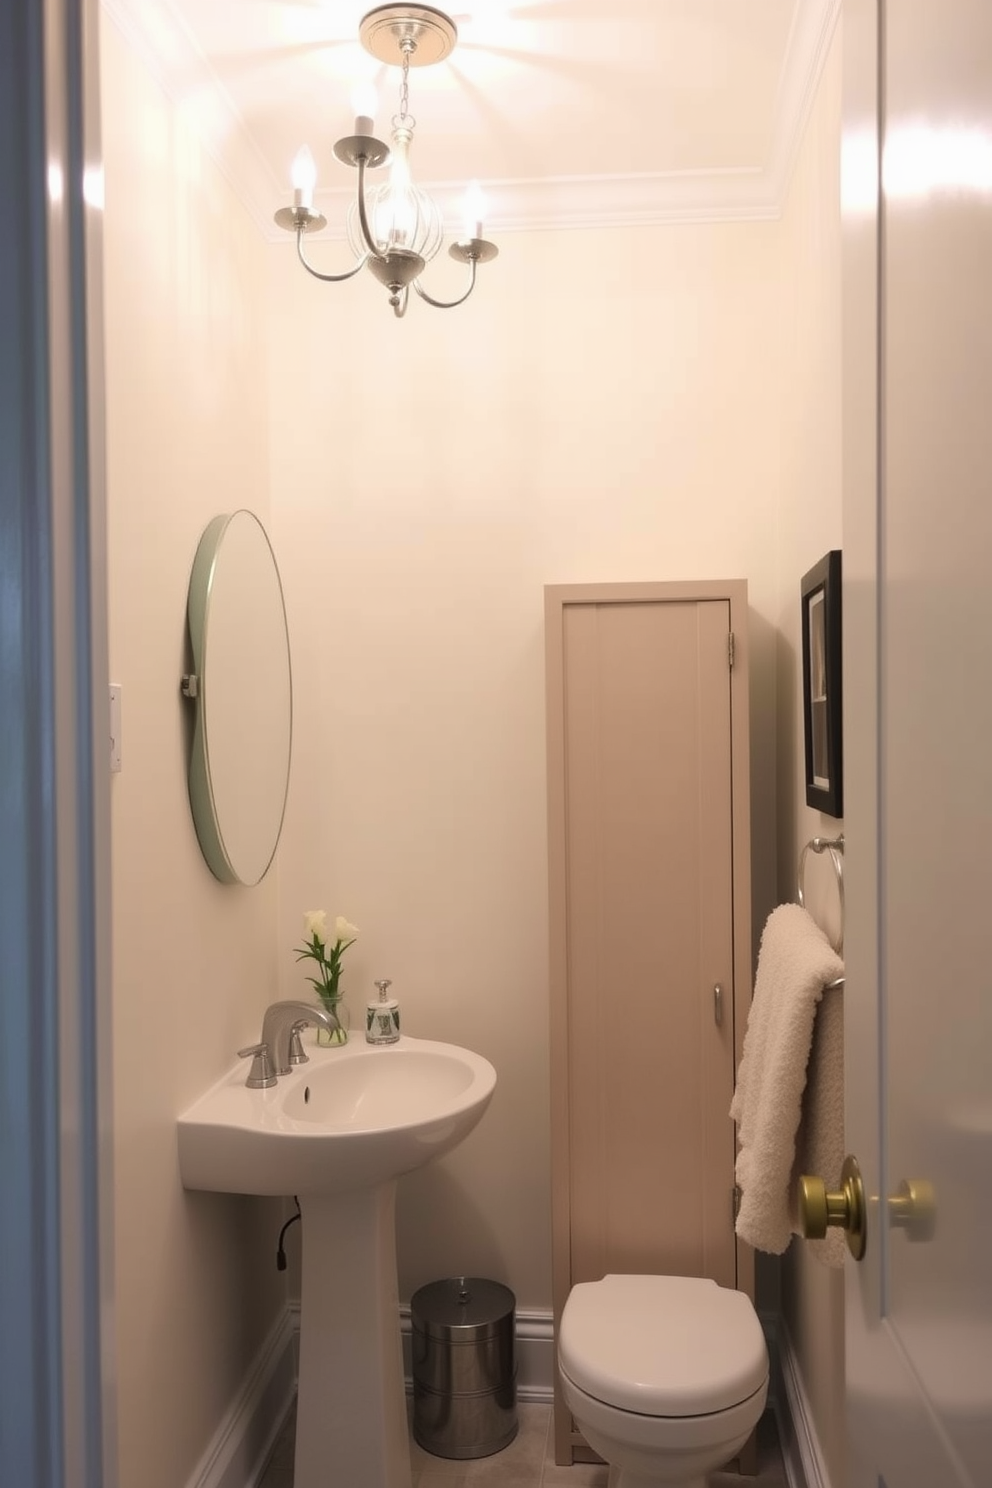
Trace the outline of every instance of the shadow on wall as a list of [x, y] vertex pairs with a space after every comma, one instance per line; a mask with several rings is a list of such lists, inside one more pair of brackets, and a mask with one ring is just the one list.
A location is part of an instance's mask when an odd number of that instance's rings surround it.
[[[507, 1263], [490, 1226], [456, 1178], [436, 1162], [399, 1181], [397, 1196], [397, 1249], [401, 1282], [401, 1300], [406, 1302], [417, 1288], [432, 1281], [467, 1274], [481, 1276], [506, 1283], [508, 1276]], [[410, 1255], [415, 1245], [418, 1257], [430, 1257], [431, 1274], [421, 1273], [425, 1261], [411, 1269]]]
[[[794, 652], [780, 630], [750, 606], [748, 618], [751, 667], [752, 941], [752, 957], [756, 965], [763, 927], [773, 907], [781, 900], [781, 875], [779, 868], [783, 843], [791, 843], [795, 825], [793, 772], [795, 764], [794, 732], [788, 722], [795, 704]], [[755, 1252], [755, 1304], [758, 1313], [776, 1315], [781, 1307], [781, 1258]]]
[[780, 799], [781, 760], [778, 720], [778, 630], [751, 605], [748, 611], [750, 666], [750, 716], [752, 961], [756, 964], [761, 928], [777, 900], [776, 867], [780, 837], [776, 829]]
[[783, 632], [777, 633], [776, 675], [777, 679], [778, 815], [779, 876], [777, 900], [795, 898], [795, 846], [798, 836], [797, 808], [801, 783], [797, 760], [797, 737], [796, 720], [801, 716], [797, 672], [801, 664], [797, 649]]
[[[181, 1201], [173, 1219], [182, 1236], [182, 1245], [174, 1247], [179, 1254], [196, 1254], [206, 1262], [201, 1273], [211, 1281], [198, 1298], [198, 1305], [216, 1315], [203, 1333], [239, 1358], [252, 1358], [264, 1338], [264, 1330], [283, 1305], [285, 1287], [275, 1261], [277, 1239], [282, 1221], [282, 1201], [243, 1195], [218, 1194], [180, 1189]], [[246, 1295], [263, 1299], [263, 1305], [256, 1314], [242, 1304]], [[230, 1316], [230, 1324], [222, 1328], [219, 1319]], [[162, 1327], [168, 1327], [167, 1319], [161, 1318]]]

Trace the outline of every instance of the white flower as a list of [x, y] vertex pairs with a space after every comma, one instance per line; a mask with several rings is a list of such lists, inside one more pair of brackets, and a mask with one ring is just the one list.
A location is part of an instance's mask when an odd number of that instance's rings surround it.
[[310, 938], [315, 937], [323, 943], [327, 942], [326, 912], [322, 910], [313, 910], [305, 912], [304, 918], [305, 924], [305, 937]]
[[333, 943], [329, 943], [326, 912], [322, 910], [304, 912], [305, 944], [295, 948], [296, 960], [313, 960], [320, 975], [307, 978], [324, 1002], [336, 1003], [340, 996], [339, 988], [343, 955], [359, 934], [358, 929], [342, 916], [336, 917]]

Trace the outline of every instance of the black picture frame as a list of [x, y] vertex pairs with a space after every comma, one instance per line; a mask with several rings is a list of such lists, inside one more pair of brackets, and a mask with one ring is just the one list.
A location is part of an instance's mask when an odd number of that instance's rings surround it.
[[801, 582], [804, 741], [805, 749], [805, 785], [807, 805], [833, 817], [843, 816], [841, 589], [841, 550], [831, 550], [804, 575]]

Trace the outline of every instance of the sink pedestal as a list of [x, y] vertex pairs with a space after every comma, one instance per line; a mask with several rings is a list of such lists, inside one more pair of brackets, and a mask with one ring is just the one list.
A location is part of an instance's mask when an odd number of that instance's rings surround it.
[[269, 1088], [248, 1088], [242, 1063], [234, 1067], [177, 1119], [179, 1169], [186, 1188], [300, 1198], [302, 1220], [301, 1316], [295, 1488], [412, 1488], [399, 1316], [395, 1226], [396, 1178], [443, 1156], [468, 1136], [488, 1106], [497, 1076], [489, 1060], [457, 1046], [403, 1036], [395, 1045], [377, 1047], [356, 1039], [334, 1050], [318, 1049]]
[[301, 1318], [294, 1488], [411, 1488], [411, 1472], [399, 1312], [395, 1233], [395, 1178], [371, 1188], [331, 1195], [300, 1194], [302, 1243]]

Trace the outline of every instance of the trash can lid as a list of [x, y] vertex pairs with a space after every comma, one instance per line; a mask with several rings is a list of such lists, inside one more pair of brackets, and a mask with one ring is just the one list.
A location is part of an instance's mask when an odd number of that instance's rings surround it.
[[471, 1277], [455, 1277], [428, 1284], [418, 1289], [411, 1299], [411, 1321], [413, 1327], [428, 1336], [455, 1342], [468, 1342], [493, 1335], [493, 1324], [512, 1320], [515, 1303], [514, 1294], [509, 1288], [495, 1281]]

